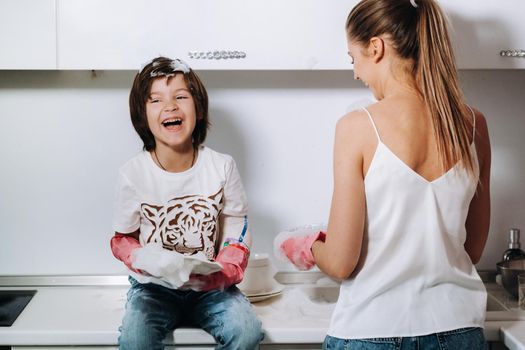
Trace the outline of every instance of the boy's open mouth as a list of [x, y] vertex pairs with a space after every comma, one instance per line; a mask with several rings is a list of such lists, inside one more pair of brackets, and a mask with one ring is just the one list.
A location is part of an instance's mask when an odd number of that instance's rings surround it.
[[183, 123], [181, 122], [183, 122], [181, 118], [171, 118], [173, 119], [168, 119], [162, 122], [162, 125], [167, 128], [179, 126]]

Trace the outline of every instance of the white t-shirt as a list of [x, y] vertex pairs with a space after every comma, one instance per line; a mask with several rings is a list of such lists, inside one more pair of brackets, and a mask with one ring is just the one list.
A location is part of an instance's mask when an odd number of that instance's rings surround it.
[[202, 251], [210, 261], [215, 258], [216, 247], [228, 237], [220, 237], [219, 218], [224, 216], [243, 217], [247, 216], [247, 202], [245, 192], [235, 162], [231, 156], [214, 151], [201, 145], [195, 164], [190, 169], [179, 173], [171, 173], [163, 170], [155, 164], [149, 152], [143, 151], [125, 163], [119, 170], [114, 211], [113, 230], [120, 233], [131, 233], [140, 228], [140, 241], [142, 245], [153, 243], [161, 245], [166, 249], [189, 255]]

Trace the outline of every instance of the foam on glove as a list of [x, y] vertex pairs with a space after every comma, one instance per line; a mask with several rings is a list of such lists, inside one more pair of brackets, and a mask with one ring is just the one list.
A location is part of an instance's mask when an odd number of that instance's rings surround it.
[[184, 288], [188, 288], [197, 291], [223, 290], [242, 281], [249, 257], [249, 250], [243, 243], [234, 243], [226, 246], [220, 250], [215, 261], [223, 266], [223, 270], [207, 275], [191, 275], [189, 282], [185, 284]]
[[[133, 268], [142, 270], [146, 272], [150, 275], [163, 280], [168, 283], [174, 288], [178, 288], [185, 284], [189, 279], [192, 270], [199, 261], [191, 260], [185, 260], [183, 254], [173, 251], [167, 250], [156, 244], [148, 244], [141, 248], [135, 250], [132, 255], [132, 264]], [[139, 282], [143, 283], [154, 282], [151, 277], [145, 276], [141, 276]], [[192, 257], [199, 257], [203, 260], [207, 260], [202, 252], [199, 252]]]
[[110, 242], [110, 246], [113, 254], [116, 258], [124, 263], [128, 268], [137, 273], [142, 273], [142, 271], [137, 270], [132, 267], [132, 255], [133, 251], [142, 247], [139, 241], [135, 238], [129, 235], [123, 234], [115, 234], [112, 238]]
[[326, 225], [307, 225], [284, 231], [278, 234], [274, 240], [274, 255], [284, 261], [290, 262], [297, 268], [302, 271], [311, 269], [316, 264], [311, 249], [314, 242], [318, 240], [324, 241], [326, 234], [322, 231], [326, 230]]

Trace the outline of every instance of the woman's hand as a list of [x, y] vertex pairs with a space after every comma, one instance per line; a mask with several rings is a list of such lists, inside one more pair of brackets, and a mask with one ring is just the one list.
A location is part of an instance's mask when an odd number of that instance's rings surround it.
[[315, 264], [315, 260], [312, 251], [312, 244], [319, 240], [324, 242], [326, 235], [324, 232], [320, 231], [309, 235], [292, 237], [285, 240], [280, 246], [281, 251], [283, 252], [290, 261], [293, 264], [300, 270], [310, 270]]

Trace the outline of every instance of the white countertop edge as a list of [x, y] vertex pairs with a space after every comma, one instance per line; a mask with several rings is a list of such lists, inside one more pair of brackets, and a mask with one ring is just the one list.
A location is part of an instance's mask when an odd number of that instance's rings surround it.
[[[117, 346], [119, 333], [116, 329], [111, 331], [56, 331], [52, 332], [46, 331], [14, 331], [7, 334], [0, 334], [0, 346], [8, 345], [13, 346], [110, 346]], [[210, 345], [215, 344], [213, 337], [201, 329], [179, 328], [174, 333], [174, 337], [169, 337], [165, 340], [167, 345], [175, 344], [176, 345]], [[176, 342], [172, 341], [175, 337]]]
[[502, 342], [511, 350], [525, 350], [525, 322], [505, 322], [505, 324], [501, 326], [500, 331], [500, 337]]
[[[94, 346], [116, 346], [119, 334], [117, 330], [110, 331], [61, 331], [55, 332], [43, 331], [37, 332], [13, 331], [0, 337], [0, 345], [7, 344], [14, 346], [32, 346], [36, 345], [47, 346], [61, 346], [87, 344]], [[318, 344], [323, 342], [326, 335], [326, 330], [313, 327], [285, 327], [275, 328], [264, 328], [265, 336], [261, 344]], [[485, 335], [488, 341], [501, 341], [512, 350], [525, 350], [525, 322], [513, 321], [490, 321], [485, 324]], [[209, 345], [215, 343], [212, 336], [200, 329], [180, 328], [174, 332], [174, 337], [167, 339], [166, 344], [183, 345]]]
[[25, 331], [13, 331], [5, 334], [0, 334], [0, 346], [8, 345], [9, 346], [69, 346], [83, 344], [96, 345], [94, 346], [103, 345], [114, 346], [117, 342], [118, 336], [118, 332], [112, 331], [103, 332], [103, 331], [86, 332], [80, 331], [58, 331], [54, 332], [44, 331], [33, 331], [29, 332]]
[[[312, 328], [304, 327], [299, 330], [296, 328], [283, 328], [285, 327], [277, 329], [264, 329], [265, 336], [261, 343], [264, 344], [309, 344], [311, 343], [316, 344], [321, 343], [324, 341], [326, 334], [326, 330], [321, 330], [318, 328]], [[300, 342], [297, 340], [300, 339]]]
[[[106, 346], [117, 346], [118, 340], [119, 332], [115, 330], [106, 332], [100, 331], [93, 331], [89, 332], [77, 331], [56, 331], [52, 332], [46, 331], [14, 331], [4, 334], [0, 334], [0, 346], [4, 345], [17, 346], [68, 346], [75, 345]], [[326, 331], [314, 328], [289, 329], [284, 328], [280, 329], [270, 329], [264, 330], [265, 336], [262, 342], [263, 344], [288, 343], [322, 343], [326, 334]], [[173, 337], [168, 337], [165, 342], [170, 345], [208, 345], [215, 344], [213, 337], [204, 331], [199, 329], [190, 329], [180, 328], [175, 331]]]

